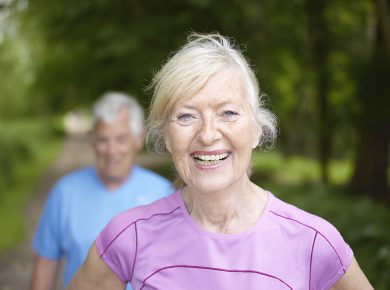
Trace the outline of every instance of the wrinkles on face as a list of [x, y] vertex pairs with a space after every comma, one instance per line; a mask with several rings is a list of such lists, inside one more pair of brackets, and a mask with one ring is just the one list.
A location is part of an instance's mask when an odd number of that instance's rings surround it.
[[223, 71], [211, 77], [202, 89], [192, 97], [176, 104], [170, 116], [166, 132], [167, 147], [171, 153], [176, 169], [186, 184], [200, 191], [221, 190], [233, 184], [247, 179], [246, 171], [249, 165], [254, 137], [253, 122], [244, 83], [237, 71]]

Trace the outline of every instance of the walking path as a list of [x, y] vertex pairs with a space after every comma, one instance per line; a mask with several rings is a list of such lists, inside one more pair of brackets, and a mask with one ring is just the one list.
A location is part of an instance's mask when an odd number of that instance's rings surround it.
[[[26, 208], [26, 216], [28, 232], [28, 239], [13, 250], [1, 255], [0, 256], [0, 290], [24, 290], [28, 288], [34, 257], [30, 244], [34, 232], [45, 200], [48, 192], [58, 178], [63, 175], [73, 170], [93, 163], [93, 155], [86, 138], [84, 134], [70, 134], [68, 138], [64, 142], [62, 150], [57, 159], [49, 170], [45, 172], [38, 182], [35, 191], [34, 196]], [[139, 155], [136, 162], [142, 166], [148, 167], [157, 162], [165, 162], [167, 157], [153, 155], [146, 153]], [[57, 279], [55, 290], [59, 289], [59, 279]]]

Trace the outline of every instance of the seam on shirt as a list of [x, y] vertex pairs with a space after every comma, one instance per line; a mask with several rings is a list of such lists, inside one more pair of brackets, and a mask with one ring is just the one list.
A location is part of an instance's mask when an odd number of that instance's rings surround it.
[[135, 266], [137, 256], [138, 248], [138, 237], [137, 224], [135, 221], [134, 225], [135, 233], [135, 244], [136, 242], [135, 248], [135, 252], [134, 256], [133, 265], [131, 273], [130, 280], [131, 281], [133, 277]]
[[173, 266], [169, 266], [161, 268], [157, 270], [151, 274], [146, 278], [143, 281], [142, 287], [139, 290], [143, 289], [146, 285], [145, 282], [150, 278], [159, 272], [167, 269], [176, 268], [187, 268], [203, 270], [208, 270], [224, 272], [237, 273], [247, 273], [256, 274], [268, 277], [279, 281], [285, 285], [290, 289], [293, 290], [293, 288], [280, 278], [277, 277], [266, 273], [253, 270], [235, 270], [219, 268], [201, 266], [191, 265], [171, 265]]
[[313, 239], [312, 247], [311, 251], [310, 260], [310, 266], [309, 283], [309, 290], [311, 290], [311, 283], [312, 267], [312, 263], [314, 248], [316, 240], [318, 234], [317, 230], [316, 233]]
[[131, 223], [123, 228], [112, 240], [106, 247], [100, 256], [101, 257], [105, 254], [108, 249], [121, 234], [125, 231], [131, 226], [137, 222], [143, 220], [148, 220], [156, 216], [163, 215], [167, 215], [171, 214], [181, 207], [177, 207], [170, 212], [164, 213], [158, 213], [154, 214], [151, 216], [147, 218], [140, 218]]
[[[341, 279], [342, 276], [338, 277], [337, 276], [340, 274], [337, 270], [336, 273], [333, 275], [332, 276], [324, 285], [320, 290], [327, 290], [331, 288], [331, 287], [335, 285], [339, 279]], [[337, 277], [337, 280], [335, 281], [334, 281], [336, 277]]]
[[344, 266], [340, 257], [338, 253], [330, 241], [319, 231], [313, 227], [299, 221], [292, 218], [287, 217], [277, 213], [271, 210], [270, 211], [270, 212], [279, 217], [284, 218], [288, 220], [293, 221], [297, 223], [307, 227], [315, 231], [323, 237], [328, 243], [332, 248], [337, 256], [339, 260], [339, 262], [344, 273], [346, 272], [346, 269], [344, 269]]

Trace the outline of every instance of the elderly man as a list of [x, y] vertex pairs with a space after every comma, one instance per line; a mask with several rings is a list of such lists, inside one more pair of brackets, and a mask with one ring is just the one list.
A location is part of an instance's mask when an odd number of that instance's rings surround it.
[[52, 288], [54, 274], [60, 258], [65, 258], [65, 266], [63, 280], [65, 287], [83, 262], [90, 247], [100, 231], [113, 216], [126, 209], [150, 202], [170, 194], [173, 190], [171, 183], [164, 178], [148, 170], [134, 164], [136, 153], [143, 147], [144, 135], [144, 122], [143, 111], [134, 99], [124, 94], [111, 92], [105, 94], [95, 105], [93, 111], [93, 126], [90, 136], [96, 159], [96, 167], [87, 167], [62, 177], [56, 184], [50, 193], [42, 214], [33, 242], [33, 247], [37, 254], [31, 282], [31, 290], [44, 290]]

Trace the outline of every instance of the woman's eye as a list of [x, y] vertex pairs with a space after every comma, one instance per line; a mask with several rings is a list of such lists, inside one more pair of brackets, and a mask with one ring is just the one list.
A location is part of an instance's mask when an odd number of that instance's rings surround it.
[[236, 121], [240, 116], [240, 114], [239, 113], [235, 111], [227, 110], [222, 113], [222, 116], [221, 116], [224, 121]]
[[182, 114], [178, 116], [177, 119], [178, 120], [187, 121], [193, 119], [191, 118], [195, 118], [190, 114]]
[[237, 112], [233, 111], [225, 111], [222, 113], [226, 116], [236, 116], [239, 114]]
[[174, 121], [181, 125], [189, 125], [194, 124], [197, 120], [197, 119], [194, 115], [187, 113], [183, 113], [176, 117]]

